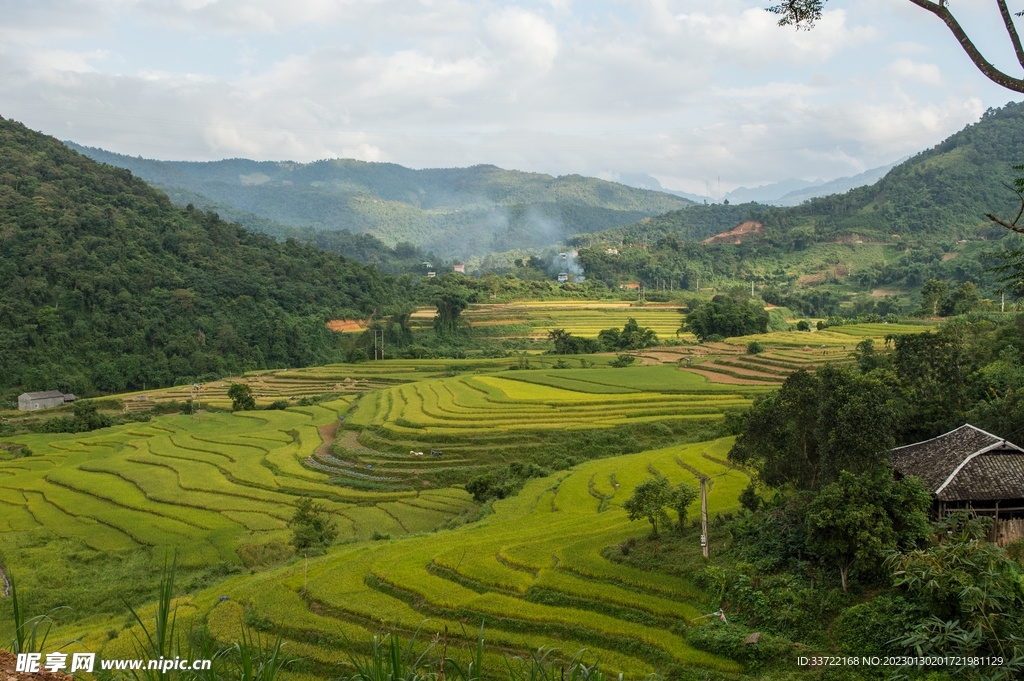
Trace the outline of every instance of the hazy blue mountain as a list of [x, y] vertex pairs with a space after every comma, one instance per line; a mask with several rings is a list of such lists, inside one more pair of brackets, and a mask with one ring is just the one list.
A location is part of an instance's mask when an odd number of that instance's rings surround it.
[[604, 230], [691, 205], [688, 201], [672, 194], [576, 175], [559, 176], [505, 170], [488, 164], [464, 168], [414, 170], [392, 163], [371, 163], [347, 159], [333, 159], [306, 164], [290, 162], [262, 162], [240, 159], [206, 162], [155, 161], [67, 143], [71, 147], [97, 161], [122, 168], [166, 191], [176, 203], [213, 206], [252, 230], [274, 232], [272, 222], [287, 226], [370, 234], [392, 247], [404, 241], [446, 257], [464, 257], [514, 249], [547, 247], [572, 234]]
[[771, 204], [784, 195], [820, 185], [824, 182], [819, 180], [811, 181], [792, 178], [779, 182], [760, 186], [753, 188], [739, 187], [725, 194], [723, 198], [732, 203], [744, 203], [755, 202], [765, 204]]
[[841, 178], [792, 191], [770, 202], [775, 205], [788, 206], [794, 206], [814, 198], [835, 194], [841, 194], [857, 187], [872, 185], [879, 181], [893, 168], [907, 159], [905, 158], [891, 164], [871, 169], [857, 175]]

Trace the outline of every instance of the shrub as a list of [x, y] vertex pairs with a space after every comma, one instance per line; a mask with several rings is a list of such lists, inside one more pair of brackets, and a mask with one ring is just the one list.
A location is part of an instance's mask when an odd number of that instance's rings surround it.
[[763, 345], [757, 341], [752, 341], [747, 344], [746, 349], [747, 354], [752, 355], [756, 355], [762, 353], [764, 349]]
[[627, 354], [619, 354], [615, 360], [610, 363], [610, 366], [618, 368], [622, 368], [630, 366], [634, 364], [637, 358], [635, 356]]
[[788, 660], [792, 644], [785, 640], [766, 634], [755, 636], [756, 642], [747, 643], [755, 632], [737, 624], [712, 620], [706, 624], [696, 627], [689, 627], [686, 631], [686, 642], [696, 648], [739, 661], [753, 671], [775, 660], [783, 661]]
[[288, 408], [289, 404], [288, 399], [280, 399], [274, 401], [270, 404], [266, 406], [265, 410], [284, 410]]
[[906, 652], [895, 641], [906, 636], [910, 631], [923, 617], [925, 613], [924, 609], [907, 601], [899, 596], [894, 597], [883, 595], [864, 603], [858, 604], [843, 611], [833, 624], [832, 632], [842, 651], [849, 654], [864, 655], [896, 655]]

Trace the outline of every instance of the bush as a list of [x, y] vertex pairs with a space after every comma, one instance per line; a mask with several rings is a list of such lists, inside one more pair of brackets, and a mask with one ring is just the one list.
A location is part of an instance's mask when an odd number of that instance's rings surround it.
[[737, 624], [713, 620], [701, 626], [687, 628], [685, 636], [687, 643], [696, 648], [741, 662], [752, 672], [775, 660], [788, 665], [792, 644], [785, 640], [762, 633], [754, 643], [747, 643], [754, 631]]
[[528, 479], [544, 477], [550, 474], [549, 470], [532, 463], [514, 462], [503, 469], [482, 474], [475, 477], [467, 483], [465, 489], [481, 504], [493, 499], [501, 499], [517, 494]]
[[752, 355], [756, 355], [762, 353], [764, 350], [764, 346], [760, 342], [756, 341], [752, 341], [747, 344], [746, 350], [747, 354]]
[[908, 652], [894, 642], [906, 636], [925, 615], [923, 608], [907, 601], [903, 597], [883, 595], [866, 602], [856, 605], [843, 611], [833, 624], [832, 632], [842, 652], [857, 655], [876, 655], [881, 656], [903, 654]]
[[288, 399], [280, 399], [274, 401], [270, 404], [265, 407], [266, 410], [284, 410], [288, 408], [289, 404]]
[[610, 366], [618, 368], [622, 368], [630, 366], [634, 364], [637, 358], [635, 356], [627, 354], [619, 354], [615, 360], [610, 363]]

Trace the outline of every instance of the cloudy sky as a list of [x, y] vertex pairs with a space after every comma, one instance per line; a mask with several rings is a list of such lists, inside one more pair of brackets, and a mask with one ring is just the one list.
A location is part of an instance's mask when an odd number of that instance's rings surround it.
[[[744, 0], [286, 0], [0, 0], [0, 114], [60, 138], [127, 154], [165, 159], [210, 160], [230, 157], [306, 161], [337, 156], [398, 163], [416, 168], [484, 164], [555, 174], [579, 173], [613, 179], [648, 173], [669, 188], [703, 193], [707, 182], [723, 191], [796, 177], [832, 179], [882, 165], [931, 146], [994, 107], [1020, 97], [991, 84], [973, 68], [941, 21], [903, 0], [830, 0], [825, 19], [811, 32], [779, 28], [760, 2]], [[990, 57], [1009, 70], [1015, 62], [992, 0], [951, 0], [950, 5]], [[1024, 1], [1011, 0], [1011, 10], [1024, 9]]]

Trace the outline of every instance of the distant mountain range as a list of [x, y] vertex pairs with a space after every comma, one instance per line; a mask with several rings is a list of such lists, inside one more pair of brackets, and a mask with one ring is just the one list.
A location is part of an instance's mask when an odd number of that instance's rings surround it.
[[307, 164], [234, 159], [212, 162], [170, 162], [128, 156], [66, 142], [68, 146], [97, 161], [126, 169], [167, 193], [176, 204], [211, 209], [249, 229], [279, 236], [287, 232], [285, 227], [372, 234], [390, 247], [405, 241], [449, 259], [517, 249], [542, 248], [556, 244], [572, 234], [605, 230], [692, 205], [690, 201], [675, 195], [577, 175], [559, 176], [512, 171], [485, 164], [468, 168], [414, 170], [392, 163], [371, 163], [348, 159], [332, 159]]
[[[784, 206], [795, 206], [814, 198], [843, 193], [855, 188], [874, 184], [882, 178], [894, 167], [908, 158], [906, 157], [896, 162], [868, 170], [854, 176], [837, 178], [829, 181], [821, 180], [809, 181], [793, 178], [753, 188], [740, 187], [725, 194], [722, 198], [732, 204], [756, 202], [767, 205]], [[641, 188], [670, 193], [697, 203], [721, 203], [721, 199], [682, 191], [665, 189], [657, 178], [644, 174], [622, 174], [618, 180], [624, 184]]]

